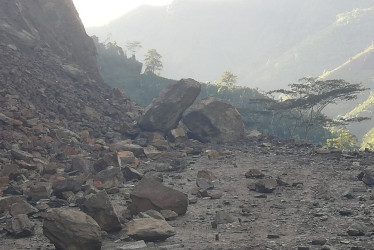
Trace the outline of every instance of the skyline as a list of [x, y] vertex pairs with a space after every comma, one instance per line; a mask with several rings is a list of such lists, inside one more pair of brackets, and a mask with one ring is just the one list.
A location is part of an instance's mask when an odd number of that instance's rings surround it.
[[85, 27], [92, 27], [105, 25], [111, 21], [116, 19], [137, 8], [143, 5], [162, 6], [167, 5], [173, 2], [173, 0], [115, 0], [73, 0], [74, 4]]

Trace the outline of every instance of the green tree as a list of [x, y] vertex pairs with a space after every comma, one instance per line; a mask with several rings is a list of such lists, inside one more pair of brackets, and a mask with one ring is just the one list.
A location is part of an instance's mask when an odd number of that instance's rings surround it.
[[234, 87], [237, 82], [237, 77], [233, 72], [229, 71], [225, 71], [220, 78], [219, 83], [221, 85], [225, 85], [230, 88]]
[[126, 43], [126, 46], [127, 50], [131, 52], [132, 58], [136, 59], [135, 58], [135, 55], [137, 50], [141, 48], [142, 48], [142, 46], [140, 42], [138, 41], [130, 41]]
[[154, 74], [161, 71], [163, 67], [163, 65], [161, 61], [162, 56], [155, 50], [157, 49], [150, 49], [145, 56], [145, 73], [150, 73]]
[[348, 101], [356, 99], [358, 93], [367, 90], [360, 84], [352, 84], [341, 79], [335, 80], [327, 80], [323, 81], [315, 78], [301, 78], [298, 83], [289, 85], [290, 90], [280, 89], [268, 92], [271, 95], [275, 93], [282, 94], [284, 98], [279, 101], [273, 102], [268, 109], [285, 113], [286, 118], [294, 121], [291, 130], [291, 134], [294, 135], [297, 129], [303, 129], [303, 137], [301, 138], [307, 140], [312, 130], [321, 127], [341, 126], [353, 121], [361, 121], [367, 118], [361, 118], [347, 119], [341, 118], [338, 120], [333, 120], [324, 115], [323, 111], [328, 105], [335, 104], [342, 101]]
[[349, 151], [356, 150], [357, 148], [356, 144], [358, 141], [357, 137], [351, 134], [348, 129], [342, 128], [338, 128], [340, 129], [334, 130], [332, 131], [332, 135], [335, 137], [331, 139], [327, 139], [327, 145], [328, 147], [332, 147], [343, 151]]

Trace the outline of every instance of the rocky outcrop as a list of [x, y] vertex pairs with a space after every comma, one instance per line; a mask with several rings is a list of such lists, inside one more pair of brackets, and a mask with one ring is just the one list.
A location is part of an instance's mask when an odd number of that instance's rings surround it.
[[178, 82], [170, 85], [161, 92], [159, 94], [146, 108], [144, 114], [140, 118], [138, 123], [141, 128], [147, 131], [157, 131], [166, 133], [172, 129], [176, 128], [177, 125], [182, 116], [183, 112], [193, 103], [200, 92], [201, 87], [199, 83], [192, 79], [183, 79]]
[[101, 231], [100, 227], [93, 218], [82, 212], [76, 210], [63, 208], [59, 209], [52, 209], [46, 216], [43, 225], [43, 234], [55, 245], [56, 249], [69, 249], [92, 250], [100, 250], [102, 243]]
[[233, 142], [242, 139], [244, 135], [244, 124], [238, 111], [230, 104], [222, 100], [209, 97], [191, 106], [185, 113], [183, 117], [183, 122], [189, 130], [190, 136], [204, 142], [211, 142], [222, 143]]

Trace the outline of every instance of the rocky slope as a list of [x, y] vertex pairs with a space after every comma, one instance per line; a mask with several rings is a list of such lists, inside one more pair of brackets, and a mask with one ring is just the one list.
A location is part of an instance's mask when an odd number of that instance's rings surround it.
[[[370, 152], [345, 154], [341, 152], [264, 137], [255, 133], [245, 136], [239, 142], [228, 144], [201, 143], [187, 138], [183, 125], [166, 133], [142, 131], [134, 124], [142, 110], [124, 96], [123, 91], [110, 88], [104, 84], [98, 74], [92, 42], [83, 31], [82, 25], [70, 0], [9, 1], [0, 2], [0, 10], [4, 20], [0, 27], [0, 74], [0, 249], [175, 249], [373, 249], [373, 165], [374, 154]], [[196, 116], [207, 121], [203, 125], [195, 124], [189, 130], [219, 137], [228, 130], [225, 126], [229, 121], [212, 124], [211, 119], [218, 116], [212, 111], [198, 113], [195, 109]], [[177, 106], [175, 99], [155, 103], [163, 109], [152, 109], [164, 113], [167, 121], [172, 116], [180, 116], [183, 111], [171, 109], [169, 105]], [[169, 90], [182, 100], [184, 97], [174, 85]], [[231, 108], [224, 105], [222, 113], [230, 117]], [[198, 82], [183, 80], [188, 84], [198, 87]], [[150, 119], [146, 122], [165, 122]]]
[[0, 111], [2, 119], [1, 136], [3, 149], [11, 149], [13, 143], [21, 143], [23, 148], [34, 152], [36, 144], [44, 145], [44, 140], [49, 140], [58, 145], [55, 146], [61, 148], [60, 141], [54, 129], [68, 129], [77, 133], [84, 131], [91, 137], [99, 137], [107, 134], [109, 138], [111, 133], [119, 133], [121, 126], [126, 122], [131, 123], [137, 115], [139, 108], [127, 98], [121, 90], [115, 90], [104, 84], [98, 72], [94, 44], [84, 31], [84, 28], [71, 1], [1, 1], [0, 50], [1, 54], [0, 81]]

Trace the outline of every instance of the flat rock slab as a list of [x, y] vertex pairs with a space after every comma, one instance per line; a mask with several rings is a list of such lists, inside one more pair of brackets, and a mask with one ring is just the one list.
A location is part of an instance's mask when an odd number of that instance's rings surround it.
[[173, 227], [172, 227], [164, 220], [160, 220], [152, 218], [142, 218], [138, 219], [135, 219], [129, 222], [127, 228], [127, 232], [129, 236], [137, 240], [153, 241], [157, 241], [164, 240], [170, 237], [175, 235], [175, 231]]

